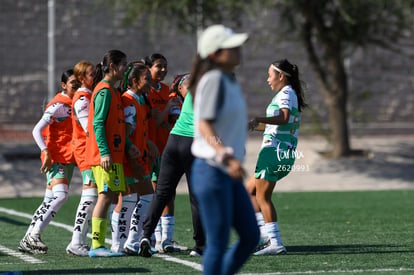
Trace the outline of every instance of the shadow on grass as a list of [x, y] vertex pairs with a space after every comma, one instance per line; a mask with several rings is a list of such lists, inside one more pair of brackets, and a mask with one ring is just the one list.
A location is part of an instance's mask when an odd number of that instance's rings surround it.
[[13, 225], [20, 226], [27, 226], [28, 224], [11, 218], [5, 217], [0, 217], [0, 222], [8, 223]]
[[338, 245], [306, 246], [287, 246], [288, 255], [297, 255], [304, 254], [302, 255], [317, 254], [363, 254], [376, 253], [374, 254], [383, 253], [413, 253], [414, 251], [412, 248], [408, 248], [404, 246], [396, 245], [379, 245], [361, 244], [356, 245]]
[[151, 272], [151, 270], [144, 268], [91, 268], [89, 269], [68, 269], [42, 270], [28, 271], [24, 271], [21, 273], [25, 275], [28, 274], [81, 274], [125, 274], [132, 273], [130, 274], [143, 273], [147, 273]]

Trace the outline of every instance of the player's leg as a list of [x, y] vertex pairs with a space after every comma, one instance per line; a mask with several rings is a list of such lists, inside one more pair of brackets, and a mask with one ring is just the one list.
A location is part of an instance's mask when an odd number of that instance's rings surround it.
[[92, 170], [88, 169], [88, 170], [81, 171], [83, 186], [81, 197], [76, 213], [73, 231], [72, 238], [66, 249], [67, 254], [75, 255], [80, 256], [88, 256], [89, 248], [87, 241], [87, 234], [89, 231], [92, 215], [93, 209], [96, 203], [97, 197], [98, 197], [96, 185], [93, 176]]

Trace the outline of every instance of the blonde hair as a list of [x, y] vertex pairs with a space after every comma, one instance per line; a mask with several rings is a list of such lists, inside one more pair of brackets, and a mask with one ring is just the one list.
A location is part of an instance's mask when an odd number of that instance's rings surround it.
[[79, 82], [79, 77], [83, 76], [83, 78], [86, 74], [87, 70], [90, 66], [94, 67], [94, 65], [93, 63], [88, 61], [83, 60], [79, 62], [74, 66], [73, 72], [74, 70], [74, 75], [77, 79]]

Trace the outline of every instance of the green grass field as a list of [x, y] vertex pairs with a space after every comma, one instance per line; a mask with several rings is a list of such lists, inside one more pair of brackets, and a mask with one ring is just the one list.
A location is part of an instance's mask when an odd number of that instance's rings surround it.
[[[244, 274], [353, 274], [361, 273], [376, 274], [392, 274], [397, 273], [414, 274], [414, 190], [404, 191], [353, 192], [278, 193], [274, 195], [273, 200], [277, 207], [282, 238], [289, 254], [281, 256], [252, 256], [239, 273]], [[19, 254], [17, 248], [18, 243], [26, 231], [29, 219], [18, 213], [27, 213], [29, 218], [40, 202], [42, 198], [0, 199], [0, 272], [21, 271], [25, 274], [105, 274], [109, 273], [126, 274], [148, 273], [161, 274], [199, 274], [201, 259], [189, 258], [188, 253], [170, 254], [160, 257], [145, 258], [139, 257], [129, 257], [98, 259], [83, 258], [66, 255], [65, 248], [72, 237], [70, 233], [79, 196], [71, 196], [55, 217], [54, 223], [49, 225], [41, 237], [49, 247], [48, 255], [33, 255]], [[192, 247], [192, 229], [188, 195], [178, 195], [176, 201], [176, 219], [175, 238], [180, 244]]]

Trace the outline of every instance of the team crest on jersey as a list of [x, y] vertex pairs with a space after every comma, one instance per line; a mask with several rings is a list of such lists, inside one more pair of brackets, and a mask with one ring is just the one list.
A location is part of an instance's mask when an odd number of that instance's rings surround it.
[[120, 185], [120, 181], [118, 177], [116, 176], [114, 180], [114, 182], [115, 186], [119, 186]]
[[281, 105], [289, 105], [290, 100], [288, 99], [283, 99], [281, 103], [283, 104]]

